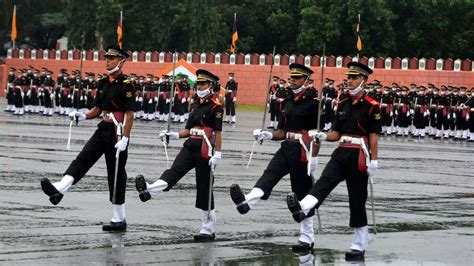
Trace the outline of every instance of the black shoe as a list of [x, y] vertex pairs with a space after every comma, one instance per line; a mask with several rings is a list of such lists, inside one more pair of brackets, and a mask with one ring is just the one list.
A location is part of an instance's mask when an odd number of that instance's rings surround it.
[[42, 179], [41, 180], [41, 187], [44, 193], [49, 196], [49, 198], [50, 202], [54, 205], [56, 205], [62, 200], [63, 196], [63, 194], [59, 192], [49, 180], [48, 178], [44, 178]]
[[240, 214], [246, 214], [250, 209], [249, 205], [245, 202], [245, 196], [242, 192], [238, 184], [232, 184], [230, 188], [230, 195], [233, 201], [237, 206], [237, 209]]
[[364, 257], [365, 251], [361, 251], [353, 249], [352, 249], [349, 251], [345, 252], [345, 260], [348, 261], [364, 261]]
[[102, 230], [105, 231], [121, 232], [125, 232], [126, 231], [127, 225], [125, 218], [122, 222], [111, 222], [108, 224], [103, 225]]
[[291, 193], [287, 195], [287, 202], [288, 208], [292, 214], [293, 217], [295, 221], [299, 223], [303, 221], [304, 220], [306, 216], [302, 210], [302, 209], [298, 200], [295, 194], [293, 193]]
[[296, 253], [306, 253], [310, 252], [313, 248], [314, 247], [314, 243], [309, 244], [309, 243], [304, 242], [300, 241], [299, 240], [296, 244], [292, 245], [292, 251]]
[[208, 235], [210, 234], [204, 234], [200, 233], [202, 234], [194, 235], [194, 241], [197, 242], [210, 242], [215, 240], [215, 233]]
[[152, 198], [151, 197], [150, 193], [147, 191], [145, 178], [144, 177], [144, 176], [140, 174], [136, 176], [135, 182], [136, 188], [139, 193], [139, 197], [142, 202], [145, 202]]

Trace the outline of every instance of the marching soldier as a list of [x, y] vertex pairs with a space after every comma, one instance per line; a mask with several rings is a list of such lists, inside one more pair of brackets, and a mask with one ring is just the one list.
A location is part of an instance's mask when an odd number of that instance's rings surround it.
[[287, 198], [288, 207], [297, 223], [303, 221], [319, 207], [334, 188], [345, 179], [349, 196], [350, 220], [349, 224], [354, 230], [354, 237], [349, 251], [344, 254], [347, 261], [360, 261], [364, 260], [365, 251], [368, 246], [370, 237], [368, 232], [366, 208], [368, 178], [372, 178], [378, 168], [378, 135], [381, 130], [381, 116], [378, 102], [367, 96], [363, 89], [364, 85], [372, 71], [369, 67], [357, 62], [350, 62], [348, 66], [348, 84], [350, 96], [343, 99], [339, 102], [334, 123], [332, 129], [328, 134], [321, 132], [316, 132], [314, 138], [321, 141], [340, 141], [339, 147], [333, 153], [330, 160], [324, 169], [319, 180], [314, 184], [307, 196], [302, 199], [299, 195], [290, 194]]
[[16, 69], [12, 67], [11, 66], [7, 79], [6, 95], [7, 101], [7, 107], [5, 110], [5, 111], [10, 112], [14, 112], [15, 110], [15, 102], [14, 93], [15, 89], [13, 85], [13, 81], [16, 79], [15, 74]]
[[466, 119], [468, 122], [469, 133], [469, 137], [468, 142], [474, 142], [474, 87], [471, 88], [471, 89], [467, 91], [467, 93], [469, 96], [465, 104], [469, 109], [469, 113], [466, 115]]
[[469, 112], [469, 108], [466, 104], [469, 98], [466, 94], [466, 87], [460, 87], [459, 90], [459, 94], [456, 100], [455, 111], [456, 134], [454, 140], [466, 140], [468, 136], [468, 125], [467, 116]]
[[13, 82], [13, 85], [15, 89], [14, 95], [15, 109], [14, 115], [24, 115], [25, 111], [24, 106], [24, 102], [23, 98], [25, 97], [24, 88], [25, 87], [27, 87], [27, 83], [28, 83], [25, 70], [21, 69], [17, 70], [17, 74], [18, 73], [16, 78]]
[[280, 87], [279, 82], [278, 84], [279, 78], [278, 76], [273, 76], [273, 80], [268, 92], [270, 95], [269, 99], [270, 99], [269, 105], [270, 119], [270, 126], [266, 127], [268, 128], [272, 128], [276, 129], [277, 127], [280, 109], [280, 105], [277, 100], [277, 91]]
[[235, 106], [237, 98], [236, 99], [237, 94], [238, 84], [235, 80], [234, 78], [235, 74], [231, 72], [232, 73], [228, 73], [229, 79], [226, 84], [225, 91], [226, 89], [225, 98], [226, 118], [225, 122], [234, 123], [236, 123], [236, 106]]
[[146, 81], [144, 81], [143, 86], [144, 95], [143, 98], [143, 108], [145, 115], [141, 118], [144, 120], [152, 121], [154, 118], [155, 110], [157, 102], [156, 103], [155, 97], [157, 97], [157, 92], [158, 88], [153, 84], [153, 75], [151, 74], [147, 74]]
[[43, 91], [44, 105], [43, 115], [52, 116], [54, 112], [53, 105], [53, 98], [52, 96], [54, 95], [53, 91], [55, 87], [55, 82], [52, 78], [52, 72], [48, 70], [47, 69], [45, 78], [42, 87]]
[[169, 108], [171, 93], [171, 88], [172, 84], [169, 79], [170, 77], [167, 75], [163, 75], [163, 80], [160, 84], [159, 102], [158, 104], [159, 112], [160, 118], [159, 116], [159, 121], [163, 122], [167, 122], [169, 118]]
[[448, 86], [448, 90], [449, 106], [448, 116], [449, 126], [449, 138], [454, 138], [456, 131], [456, 114], [457, 106], [456, 104], [459, 92], [459, 88], [457, 87]]
[[425, 94], [425, 86], [421, 86], [417, 88], [416, 95], [413, 95], [413, 103], [412, 110], [414, 110], [413, 119], [413, 124], [415, 128], [414, 132], [413, 137], [417, 137], [424, 138], [425, 136], [425, 128], [427, 124], [428, 112], [428, 107], [427, 97]]
[[407, 136], [409, 132], [409, 127], [411, 123], [410, 110], [410, 99], [408, 95], [408, 91], [409, 91], [408, 87], [404, 86], [403, 86], [401, 90], [401, 94], [398, 98], [398, 106], [396, 114], [397, 114], [397, 124], [399, 128], [398, 133], [397, 131], [397, 136]]
[[322, 94], [324, 106], [324, 121], [325, 125], [323, 129], [323, 131], [327, 131], [331, 129], [333, 118], [334, 120], [334, 111], [333, 109], [336, 102], [337, 93], [334, 87], [334, 80], [330, 79], [326, 79], [327, 81], [327, 86], [325, 86], [322, 90]]
[[187, 105], [187, 100], [189, 92], [189, 85], [186, 80], [188, 76], [181, 73], [177, 75], [177, 76], [179, 80], [175, 83], [175, 91], [174, 102], [173, 102], [175, 113], [175, 117], [174, 122], [178, 122], [183, 123], [185, 122], [185, 109], [187, 109], [185, 105]]
[[384, 133], [387, 135], [391, 135], [393, 130], [392, 126], [394, 113], [393, 110], [394, 96], [392, 92], [390, 87], [386, 86], [385, 85], [380, 101], [381, 110], [382, 122], [382, 133]]
[[[233, 184], [230, 188], [230, 195], [240, 214], [245, 214], [256, 205], [260, 199], [264, 200], [268, 199], [274, 187], [285, 175], [290, 174], [291, 188], [295, 192], [298, 199], [302, 199], [308, 192], [313, 182], [311, 176], [316, 169], [317, 163], [317, 158], [310, 151], [312, 150], [308, 131], [317, 128], [318, 100], [311, 97], [306, 97], [308, 92], [304, 86], [305, 83], [309, 78], [313, 71], [304, 65], [294, 63], [289, 66], [291, 79], [289, 92], [291, 97], [287, 102], [280, 118], [278, 125], [278, 129], [272, 132], [260, 129], [254, 130], [254, 135], [256, 139], [260, 141], [267, 140], [283, 141], [280, 148], [271, 160], [263, 174], [249, 193], [244, 195], [239, 185]], [[308, 252], [313, 248], [314, 242], [313, 217], [314, 211], [312, 211], [302, 223], [300, 227], [300, 234], [298, 242], [291, 248], [296, 252]]]
[[444, 138], [449, 138], [449, 122], [448, 118], [450, 103], [450, 98], [446, 95], [447, 87], [443, 84], [439, 92], [439, 97], [436, 103], [437, 105], [436, 116], [435, 114], [436, 122], [436, 134], [435, 139], [441, 139], [444, 130]]
[[[197, 185], [196, 208], [203, 210], [202, 221], [202, 227], [199, 234], [194, 236], [194, 240], [198, 242], [206, 242], [215, 240], [216, 222], [216, 215], [214, 207], [214, 199], [212, 191], [209, 191], [214, 179], [213, 172], [221, 158], [222, 122], [223, 109], [221, 103], [215, 98], [215, 94], [211, 93], [212, 83], [216, 82], [219, 78], [206, 70], [200, 69], [196, 71], [197, 78], [196, 82], [197, 86], [197, 99], [193, 104], [189, 119], [184, 129], [179, 132], [170, 132], [163, 130], [160, 134], [160, 139], [168, 138], [172, 140], [176, 140], [189, 137], [185, 142], [182, 148], [173, 163], [170, 169], [164, 171], [160, 178], [152, 184], [147, 183], [142, 175], [136, 176], [136, 187], [139, 193], [140, 200], [144, 202], [156, 197], [160, 192], [172, 189], [174, 185], [192, 169], [196, 168], [196, 181]], [[214, 145], [210, 142], [214, 140]]]
[[438, 88], [434, 88], [433, 86], [428, 86], [426, 94], [427, 94], [428, 104], [429, 104], [428, 115], [428, 124], [429, 136], [433, 138], [436, 134], [436, 118], [437, 104], [439, 97], [439, 92]]
[[65, 192], [74, 184], [78, 183], [82, 178], [101, 156], [105, 153], [109, 191], [109, 199], [113, 206], [113, 215], [110, 223], [103, 225], [102, 231], [126, 231], [125, 209], [124, 207], [127, 175], [125, 169], [128, 153], [128, 143], [133, 122], [133, 102], [134, 88], [121, 72], [121, 68], [128, 57], [127, 53], [116, 46], [111, 46], [106, 49], [105, 59], [108, 75], [99, 81], [96, 98], [93, 109], [86, 113], [74, 111], [68, 115], [77, 122], [88, 119], [93, 119], [102, 114], [103, 120], [98, 124], [98, 128], [79, 154], [65, 172], [60, 182], [51, 183], [47, 178], [41, 179], [41, 186], [44, 193], [49, 196], [49, 201], [56, 206], [61, 200]]

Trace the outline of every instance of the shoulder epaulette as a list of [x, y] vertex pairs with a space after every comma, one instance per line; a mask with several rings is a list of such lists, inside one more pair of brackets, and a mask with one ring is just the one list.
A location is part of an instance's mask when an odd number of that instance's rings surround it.
[[129, 79], [125, 79], [124, 81], [123, 79], [123, 83], [127, 83], [126, 84], [130, 83], [130, 80]]
[[373, 105], [378, 105], [378, 102], [372, 98], [366, 95], [365, 97], [364, 95], [364, 99]]

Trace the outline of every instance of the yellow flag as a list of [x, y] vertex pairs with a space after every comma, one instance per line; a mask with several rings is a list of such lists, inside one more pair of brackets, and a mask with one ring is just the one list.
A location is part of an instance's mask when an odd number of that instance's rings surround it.
[[357, 38], [357, 42], [356, 46], [359, 53], [362, 49], [362, 42], [360, 36], [359, 30], [360, 24], [360, 13], [359, 15], [359, 20], [356, 28]]
[[16, 18], [16, 4], [14, 7], [12, 19], [12, 23], [11, 36], [11, 40], [14, 41], [16, 40], [17, 36]]

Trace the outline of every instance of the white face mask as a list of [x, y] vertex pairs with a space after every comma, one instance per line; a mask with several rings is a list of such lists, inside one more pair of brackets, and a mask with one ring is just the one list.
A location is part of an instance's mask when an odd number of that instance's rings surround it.
[[401, 94], [405, 96], [406, 94], [407, 96], [407, 92], [405, 91], [401, 93]]
[[91, 82], [93, 81], [93, 78], [91, 78], [87, 79]]
[[441, 90], [440, 95], [444, 95], [445, 93], [446, 92], [442, 91]]
[[49, 79], [51, 78], [51, 75], [49, 75], [45, 76]]
[[232, 80], [234, 78], [230, 76], [229, 75], [229, 80]]
[[297, 89], [292, 89], [293, 93], [296, 94], [297, 94], [303, 91], [305, 88], [303, 85], [302, 87], [301, 87]]
[[121, 69], [121, 67], [125, 61], [125, 59], [122, 59], [117, 65], [117, 66], [110, 70], [107, 70], [107, 71], [109, 75], [113, 74]]
[[148, 78], [145, 80], [150, 81], [151, 81], [151, 78]]
[[437, 91], [433, 91], [433, 94], [436, 95], [439, 93]]
[[355, 96], [356, 95], [363, 90], [363, 86], [365, 82], [365, 80], [363, 80], [359, 86], [353, 89], [349, 89], [349, 92], [351, 96]]
[[474, 97], [474, 92], [473, 93], [472, 91], [471, 96]]
[[202, 98], [205, 97], [210, 94], [210, 90], [209, 88], [205, 90], [197, 90], [196, 92], [198, 96], [198, 97]]
[[273, 85], [276, 85], [278, 83], [275, 81], [273, 81]]

